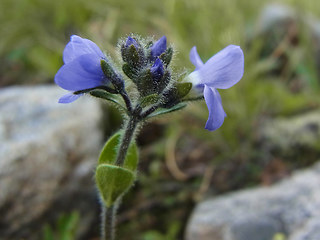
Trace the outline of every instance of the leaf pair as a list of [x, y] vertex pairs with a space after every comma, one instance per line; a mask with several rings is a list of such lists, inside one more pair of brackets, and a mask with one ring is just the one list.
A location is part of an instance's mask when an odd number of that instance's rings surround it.
[[119, 149], [119, 145], [121, 138], [121, 133], [117, 132], [107, 141], [100, 154], [98, 165], [95, 176], [96, 182], [102, 199], [107, 207], [109, 207], [112, 205], [126, 193], [133, 184], [136, 178], [136, 170], [138, 162], [138, 150], [135, 142], [131, 142], [130, 146], [129, 146], [123, 166], [118, 166], [114, 164], [116, 160], [118, 153]]

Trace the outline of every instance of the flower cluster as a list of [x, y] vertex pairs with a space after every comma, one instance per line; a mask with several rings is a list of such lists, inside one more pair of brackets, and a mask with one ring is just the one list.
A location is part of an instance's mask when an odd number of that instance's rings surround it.
[[[190, 59], [197, 69], [183, 79], [174, 79], [170, 65], [173, 54], [173, 48], [167, 46], [167, 40], [165, 36], [156, 41], [147, 41], [131, 35], [124, 41], [119, 44], [122, 60], [122, 69], [120, 70], [114, 67], [111, 60], [106, 57], [96, 44], [89, 40], [73, 35], [70, 41], [66, 46], [63, 55], [64, 64], [55, 76], [55, 81], [57, 85], [70, 92], [59, 99], [59, 103], [71, 103], [86, 93], [115, 102], [125, 109], [129, 115], [136, 114], [137, 118], [142, 119], [160, 114], [177, 110], [185, 106], [184, 102], [190, 100], [187, 96], [192, 88], [199, 92], [204, 98], [209, 110], [209, 116], [205, 128], [211, 131], [218, 129], [222, 124], [226, 115], [222, 107], [221, 98], [217, 89], [225, 89], [231, 87], [241, 79], [244, 71], [244, 58], [242, 50], [239, 46], [230, 45], [209, 59], [206, 63], [202, 62], [195, 47], [191, 48]], [[127, 83], [130, 79], [134, 84], [139, 96], [134, 98], [132, 94], [126, 92]], [[116, 99], [119, 96], [124, 100]]]
[[[196, 68], [193, 72], [186, 76], [182, 74], [173, 74], [170, 64], [173, 56], [173, 48], [167, 45], [167, 40], [165, 36], [156, 41], [150, 40], [144, 40], [132, 35], [118, 44], [121, 58], [121, 69], [116, 66], [110, 57], [106, 57], [96, 44], [89, 40], [73, 35], [64, 50], [63, 55], [64, 64], [55, 76], [56, 84], [70, 92], [59, 99], [59, 103], [70, 103], [76, 100], [81, 96], [86, 94], [113, 102], [125, 115], [123, 128], [112, 136], [106, 143], [101, 151], [95, 173], [95, 180], [103, 206], [107, 209], [102, 214], [104, 230], [102, 235], [103, 239], [114, 240], [115, 212], [123, 196], [133, 185], [136, 179], [139, 159], [137, 146], [135, 140], [135, 132], [145, 120], [158, 115], [178, 110], [186, 106], [186, 101], [198, 100], [204, 98], [209, 110], [209, 116], [205, 128], [211, 131], [218, 129], [222, 125], [226, 115], [222, 106], [221, 99], [217, 89], [225, 89], [231, 87], [241, 79], [244, 71], [244, 59], [242, 50], [238, 46], [230, 45], [209, 59], [206, 63], [202, 62], [194, 46], [190, 53], [190, 59]], [[191, 92], [196, 92], [200, 95], [193, 98]]]

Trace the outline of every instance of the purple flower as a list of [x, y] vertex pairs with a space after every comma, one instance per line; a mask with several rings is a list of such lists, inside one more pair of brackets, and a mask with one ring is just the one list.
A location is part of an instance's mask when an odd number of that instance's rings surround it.
[[136, 40], [129, 36], [126, 41], [125, 46], [126, 47], [130, 47], [132, 44], [137, 50], [139, 47], [139, 45]]
[[208, 130], [213, 131], [219, 128], [223, 124], [226, 114], [223, 109], [220, 95], [217, 89], [225, 89], [229, 88], [238, 82], [242, 78], [244, 71], [244, 56], [240, 46], [229, 45], [209, 59], [206, 63], [202, 62], [197, 52], [196, 47], [193, 47], [190, 52], [190, 60], [196, 68], [189, 76], [190, 80], [197, 89], [201, 89], [202, 92], [209, 111], [209, 116], [205, 128]]
[[72, 94], [77, 91], [98, 87], [106, 84], [109, 82], [105, 76], [101, 68], [101, 60], [106, 58], [105, 56], [96, 44], [89, 40], [73, 35], [70, 41], [66, 46], [63, 53], [63, 57], [64, 65], [60, 69], [55, 76], [55, 83], [62, 88], [72, 92], [65, 95], [59, 99], [59, 103], [70, 103], [74, 101], [79, 98], [83, 94]]
[[162, 77], [164, 73], [164, 67], [162, 61], [158, 58], [157, 58], [154, 63], [152, 67], [150, 69], [151, 72], [153, 77], [156, 81], [159, 81]]
[[167, 47], [167, 43], [166, 36], [164, 36], [162, 37], [151, 46], [151, 56], [153, 60], [160, 56], [163, 52], [165, 52]]

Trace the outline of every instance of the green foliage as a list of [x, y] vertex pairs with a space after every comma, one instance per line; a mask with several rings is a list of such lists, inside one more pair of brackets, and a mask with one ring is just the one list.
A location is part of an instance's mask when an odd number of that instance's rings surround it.
[[94, 89], [89, 92], [89, 94], [95, 97], [104, 99], [110, 101], [115, 104], [116, 107], [123, 111], [126, 111], [126, 109], [123, 105], [123, 104], [117, 95], [112, 94], [100, 89]]
[[[118, 148], [121, 136], [121, 132], [117, 132], [111, 137], [109, 139], [104, 146], [100, 154], [98, 162], [98, 165], [103, 164], [113, 164], [116, 160]], [[138, 162], [138, 150], [135, 142], [133, 141], [132, 141], [129, 147], [124, 163], [124, 168], [125, 168], [134, 172], [136, 170]]]
[[176, 111], [180, 110], [187, 106], [187, 104], [185, 103], [180, 103], [170, 108], [161, 108], [156, 111], [148, 116], [148, 118], [149, 118], [165, 114]]
[[109, 139], [105, 144], [100, 154], [98, 162], [98, 165], [103, 164], [112, 164], [115, 162], [117, 154], [117, 149], [119, 142], [120, 136], [121, 138], [121, 134], [119, 131], [109, 138]]
[[147, 232], [143, 234], [143, 240], [176, 240], [181, 227], [181, 224], [178, 222], [173, 222], [168, 228], [166, 235], [154, 230], [151, 231], [147, 231]]
[[113, 205], [133, 184], [135, 179], [135, 173], [127, 169], [113, 165], [107, 164], [99, 164], [96, 170], [96, 176], [95, 176], [98, 189], [103, 200], [106, 206], [109, 207]]
[[80, 218], [79, 213], [74, 211], [75, 212], [73, 212], [69, 214], [65, 214], [61, 215], [57, 221], [56, 226], [52, 227], [46, 224], [43, 230], [43, 240], [57, 240], [55, 239], [64, 240], [74, 240], [75, 238], [75, 233], [77, 226], [78, 228], [79, 216]]
[[114, 165], [117, 157], [119, 146], [118, 147], [121, 137], [121, 132], [117, 132], [107, 141], [100, 154], [98, 162], [98, 166], [96, 170], [95, 178], [101, 196], [103, 200], [107, 207], [109, 207], [117, 201], [133, 184], [137, 175], [135, 174], [138, 162], [138, 151], [135, 141], [131, 142], [126, 155], [124, 163], [122, 167]]

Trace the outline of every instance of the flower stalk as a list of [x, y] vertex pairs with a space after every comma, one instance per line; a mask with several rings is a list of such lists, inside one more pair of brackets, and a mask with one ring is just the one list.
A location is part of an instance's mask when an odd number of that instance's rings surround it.
[[127, 153], [128, 149], [134, 135], [135, 129], [136, 131], [137, 125], [139, 120], [134, 116], [132, 116], [128, 119], [125, 130], [122, 137], [119, 147], [117, 158], [116, 157], [115, 165], [122, 166], [124, 163], [125, 157]]
[[113, 205], [109, 207], [105, 207], [103, 204], [102, 206], [103, 210], [102, 219], [102, 240], [115, 240], [115, 228], [116, 220], [115, 216], [116, 212], [116, 207], [117, 206]]

